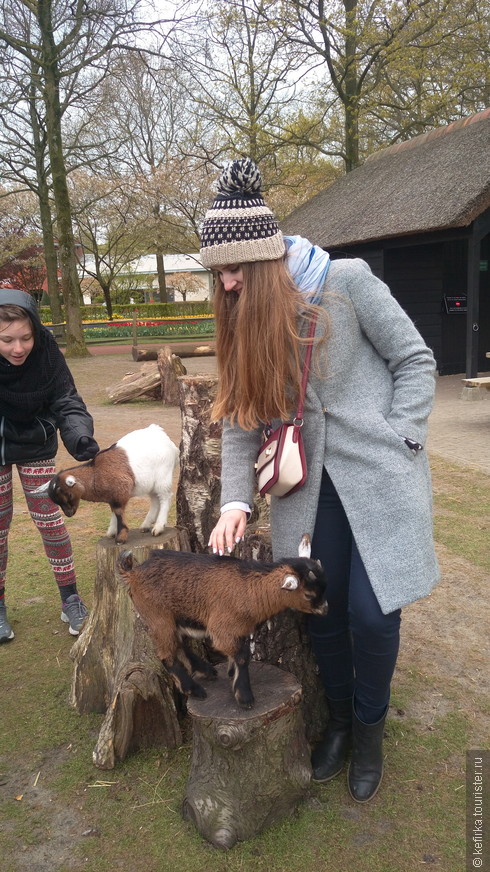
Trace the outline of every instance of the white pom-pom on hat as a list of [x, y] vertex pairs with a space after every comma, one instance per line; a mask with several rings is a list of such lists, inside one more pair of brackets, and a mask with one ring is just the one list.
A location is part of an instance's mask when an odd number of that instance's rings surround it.
[[255, 163], [249, 158], [243, 158], [237, 160], [229, 161], [224, 167], [221, 174], [216, 183], [216, 189], [221, 194], [232, 196], [235, 194], [255, 194], [260, 195], [262, 180], [260, 172]]

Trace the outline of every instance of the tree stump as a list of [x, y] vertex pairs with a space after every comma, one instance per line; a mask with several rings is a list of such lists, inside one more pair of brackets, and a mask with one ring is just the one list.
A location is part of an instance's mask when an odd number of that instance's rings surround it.
[[158, 353], [157, 364], [160, 375], [161, 383], [161, 392], [164, 405], [169, 405], [178, 406], [180, 402], [180, 388], [178, 378], [188, 373], [179, 356], [173, 353], [169, 345], [167, 345], [160, 349]]
[[[216, 390], [217, 377], [180, 377], [182, 421], [181, 466], [177, 494], [177, 526], [188, 531], [192, 552], [206, 552], [210, 533], [217, 521], [220, 511], [221, 436], [222, 432], [221, 424], [210, 424], [209, 417]], [[319, 740], [324, 732], [327, 715], [326, 702], [307, 630], [305, 617], [299, 613], [287, 611], [280, 614], [259, 628], [251, 641], [252, 659], [278, 665], [294, 674], [303, 687], [303, 713], [308, 741], [313, 743]], [[236, 556], [246, 559], [257, 559], [270, 562], [272, 558], [268, 503], [257, 492], [252, 513], [244, 538], [236, 550]]]
[[[295, 676], [302, 686], [302, 708], [307, 738], [313, 745], [321, 738], [324, 732], [328, 715], [324, 691], [307, 629], [307, 616], [288, 609], [258, 627], [251, 640], [251, 656], [254, 661], [270, 663], [287, 670]], [[256, 559], [267, 562], [272, 560], [270, 525], [259, 522], [248, 526], [244, 537], [237, 550], [237, 556], [246, 559]]]
[[256, 701], [253, 710], [240, 710], [233, 697], [225, 663], [218, 666], [218, 679], [207, 687], [209, 696], [203, 700], [190, 699], [188, 709], [193, 721], [193, 748], [191, 768], [183, 805], [183, 816], [194, 823], [200, 834], [217, 848], [229, 849], [238, 841], [250, 839], [267, 827], [293, 813], [309, 786], [311, 775], [308, 744], [306, 740], [301, 710], [301, 687], [292, 675], [268, 664], [251, 663], [250, 668], [251, 681]]
[[215, 398], [217, 381], [216, 377], [184, 376], [179, 379], [182, 420], [180, 471], [176, 500], [178, 526], [187, 530], [190, 542], [190, 550], [199, 553], [206, 551], [209, 537], [219, 515], [222, 426], [220, 422], [210, 422], [211, 408]]
[[189, 550], [188, 541], [183, 532], [170, 527], [157, 537], [131, 530], [126, 545], [117, 545], [113, 539], [103, 538], [96, 545], [96, 573], [92, 611], [85, 627], [72, 648], [71, 655], [75, 663], [70, 701], [79, 713], [98, 712], [106, 713], [93, 754], [94, 763], [98, 768], [109, 769], [129, 753], [145, 747], [177, 747], [182, 739], [175, 700], [173, 683], [155, 653], [150, 639], [134, 608], [126, 589], [117, 581], [115, 566], [119, 551], [130, 548], [138, 562], [146, 560], [153, 548], [167, 548], [175, 550]]

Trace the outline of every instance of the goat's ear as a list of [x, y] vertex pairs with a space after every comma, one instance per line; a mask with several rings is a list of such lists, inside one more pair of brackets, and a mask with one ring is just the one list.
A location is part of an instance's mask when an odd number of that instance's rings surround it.
[[65, 482], [66, 486], [71, 488], [72, 487], [76, 484], [76, 478], [71, 475], [66, 477]]
[[298, 553], [299, 557], [306, 558], [310, 558], [311, 554], [311, 541], [309, 535], [305, 533], [302, 538], [299, 545]]
[[31, 491], [31, 494], [40, 495], [44, 495], [48, 494], [48, 491], [50, 482], [46, 482], [46, 483]]
[[284, 580], [283, 585], [282, 583], [282, 588], [288, 590], [295, 590], [298, 588], [299, 582], [297, 577], [293, 575], [287, 575]]

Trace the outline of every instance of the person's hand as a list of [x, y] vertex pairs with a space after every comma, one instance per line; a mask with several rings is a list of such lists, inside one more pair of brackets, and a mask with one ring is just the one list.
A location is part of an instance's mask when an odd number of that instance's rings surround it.
[[247, 520], [247, 513], [239, 509], [231, 509], [222, 513], [219, 520], [210, 535], [208, 546], [212, 547], [213, 553], [218, 553], [222, 555], [226, 552], [231, 553], [236, 544], [241, 540], [245, 531]]
[[82, 436], [78, 441], [76, 448], [76, 451], [73, 456], [78, 461], [88, 461], [94, 458], [100, 449], [96, 440], [89, 436]]

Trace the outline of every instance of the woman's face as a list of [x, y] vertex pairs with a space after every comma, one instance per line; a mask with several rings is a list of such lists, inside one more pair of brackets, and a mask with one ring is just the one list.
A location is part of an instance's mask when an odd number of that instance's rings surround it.
[[239, 294], [241, 292], [243, 285], [243, 276], [241, 264], [232, 264], [219, 268], [218, 274], [223, 285], [225, 291], [234, 291]]
[[32, 350], [34, 345], [34, 335], [30, 322], [27, 320], [18, 320], [11, 322], [0, 322], [0, 355], [4, 358], [11, 364], [17, 366], [23, 364]]

